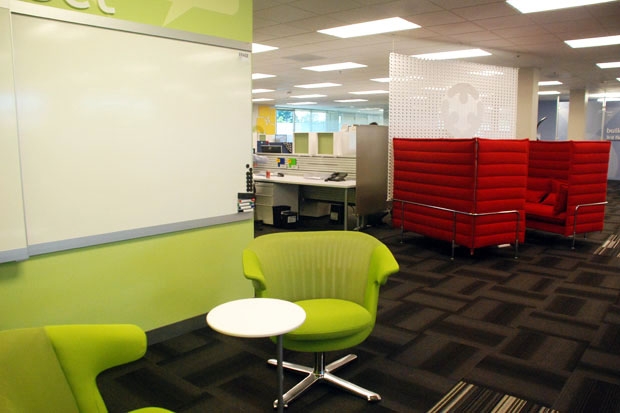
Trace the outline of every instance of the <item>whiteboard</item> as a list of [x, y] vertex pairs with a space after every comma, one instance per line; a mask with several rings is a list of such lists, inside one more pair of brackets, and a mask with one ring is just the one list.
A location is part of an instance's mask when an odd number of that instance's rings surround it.
[[251, 61], [247, 54], [232, 49], [14, 14], [13, 18], [15, 77], [27, 239], [29, 246], [190, 221], [214, 218], [217, 223], [237, 215], [237, 193], [245, 191], [245, 165], [251, 161]]
[[19, 155], [14, 88], [9, 11], [0, 4], [0, 65], [2, 69], [0, 77], [0, 262], [12, 261], [27, 258], [26, 239], [23, 210], [23, 203], [20, 174]]

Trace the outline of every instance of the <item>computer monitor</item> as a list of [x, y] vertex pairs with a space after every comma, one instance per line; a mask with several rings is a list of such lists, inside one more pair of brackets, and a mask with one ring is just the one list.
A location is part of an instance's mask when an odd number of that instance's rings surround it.
[[282, 146], [280, 145], [262, 145], [261, 148], [261, 152], [266, 153], [282, 153]]

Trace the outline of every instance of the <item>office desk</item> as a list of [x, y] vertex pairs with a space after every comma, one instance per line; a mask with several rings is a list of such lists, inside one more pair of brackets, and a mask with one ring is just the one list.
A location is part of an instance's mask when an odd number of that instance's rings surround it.
[[262, 182], [286, 185], [290, 185], [318, 187], [342, 189], [344, 193], [344, 230], [348, 230], [348, 190], [356, 187], [356, 180], [334, 181], [326, 181], [322, 179], [312, 179], [294, 175], [286, 175], [282, 177], [272, 174], [270, 178], [256, 175], [254, 177], [254, 182]]
[[248, 338], [277, 336], [277, 364], [278, 386], [278, 398], [274, 405], [282, 413], [284, 406], [283, 400], [282, 335], [297, 328], [305, 321], [306, 315], [305, 311], [297, 304], [279, 299], [263, 298], [248, 298], [227, 302], [216, 307], [209, 312], [206, 317], [207, 324], [216, 331], [228, 335]]

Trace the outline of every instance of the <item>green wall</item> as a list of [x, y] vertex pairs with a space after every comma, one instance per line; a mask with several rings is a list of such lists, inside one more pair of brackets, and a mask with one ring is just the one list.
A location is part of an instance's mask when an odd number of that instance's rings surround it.
[[148, 330], [174, 323], [206, 312], [218, 304], [234, 299], [252, 296], [252, 285], [242, 276], [242, 249], [253, 237], [254, 223], [250, 220], [182, 232], [31, 257], [23, 262], [0, 264], [0, 329], [67, 323], [134, 323]]
[[[157, 26], [214, 36], [246, 42], [252, 42], [252, 0], [120, 0], [104, 0], [104, 4], [114, 11], [111, 13], [103, 11], [96, 1], [90, 1], [87, 8], [77, 9], [71, 6], [67, 0], [22, 0], [22, 1], [48, 7], [52, 7], [76, 12]], [[74, 4], [85, 3], [82, 1], [73, 1]]]

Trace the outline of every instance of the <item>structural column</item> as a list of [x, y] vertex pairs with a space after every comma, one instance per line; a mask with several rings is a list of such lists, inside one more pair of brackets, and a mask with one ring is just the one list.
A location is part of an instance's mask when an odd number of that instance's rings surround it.
[[520, 68], [518, 76], [517, 111], [516, 138], [527, 138], [535, 140], [537, 131], [536, 129], [538, 110], [538, 83], [540, 76], [540, 71], [536, 68]]
[[569, 112], [567, 136], [569, 140], [585, 140], [586, 118], [587, 94], [585, 89], [570, 90]]

